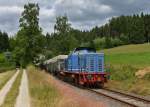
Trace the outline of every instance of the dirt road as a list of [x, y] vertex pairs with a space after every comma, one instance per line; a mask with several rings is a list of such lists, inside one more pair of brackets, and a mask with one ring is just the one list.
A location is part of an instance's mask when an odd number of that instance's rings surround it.
[[15, 107], [30, 107], [30, 100], [28, 86], [28, 80], [26, 72], [26, 70], [23, 70], [23, 73], [21, 83], [19, 90], [19, 94], [17, 98]]
[[7, 94], [12, 86], [12, 85], [14, 82], [16, 78], [19, 73], [19, 70], [17, 70], [17, 71], [13, 76], [5, 85], [0, 91], [0, 107], [2, 105], [4, 101]]

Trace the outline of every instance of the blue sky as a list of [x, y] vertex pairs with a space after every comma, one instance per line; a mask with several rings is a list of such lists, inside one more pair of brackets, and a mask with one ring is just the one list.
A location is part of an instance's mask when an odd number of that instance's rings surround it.
[[43, 29], [43, 33], [49, 32], [53, 32], [53, 28], [55, 21], [56, 16], [67, 14], [69, 20], [72, 25], [72, 27], [83, 30], [88, 30], [95, 26], [100, 26], [106, 23], [107, 23], [110, 18], [122, 15], [127, 15], [138, 14], [142, 12], [149, 13], [150, 13], [150, 0], [0, 0], [0, 30], [8, 32], [10, 35], [14, 35], [18, 30], [19, 22], [19, 18], [23, 10], [23, 6], [29, 2], [36, 3], [38, 3], [40, 7], [40, 17], [39, 15], [40, 21], [40, 25]]

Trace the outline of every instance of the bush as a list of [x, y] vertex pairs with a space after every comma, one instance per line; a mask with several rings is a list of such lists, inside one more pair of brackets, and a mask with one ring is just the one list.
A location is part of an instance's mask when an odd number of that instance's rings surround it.
[[113, 47], [111, 38], [109, 37], [105, 37], [105, 48], [112, 48]]
[[146, 74], [143, 78], [146, 80], [150, 81], [150, 73]]
[[94, 43], [95, 47], [97, 50], [102, 49], [105, 47], [105, 38], [98, 38], [94, 40]]
[[98, 50], [106, 48], [110, 48], [122, 45], [124, 44], [123, 41], [122, 41], [118, 38], [102, 37], [104, 38], [97, 38], [94, 40], [89, 42], [83, 43], [79, 46], [88, 47], [94, 47]]
[[11, 62], [12, 63], [0, 63], [0, 73], [3, 72], [14, 69], [15, 67], [15, 63]]
[[84, 47], [89, 47], [90, 45], [90, 43], [88, 42], [84, 43], [80, 43], [82, 44], [79, 46]]
[[111, 39], [111, 42], [113, 46], [114, 47], [118, 46], [123, 45], [123, 42], [118, 38], [113, 38], [115, 39]]
[[129, 44], [129, 39], [128, 35], [121, 34], [120, 37], [120, 39], [123, 43], [125, 45]]
[[124, 66], [117, 67], [109, 66], [111, 67], [107, 68], [110, 72], [110, 79], [115, 80], [121, 81], [125, 81], [128, 80], [126, 81], [130, 80], [134, 80], [135, 78], [135, 73], [137, 70], [137, 69], [129, 65], [122, 65]]

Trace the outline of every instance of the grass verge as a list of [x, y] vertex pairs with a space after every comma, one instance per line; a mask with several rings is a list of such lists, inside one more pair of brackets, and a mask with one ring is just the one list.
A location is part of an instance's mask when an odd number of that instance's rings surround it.
[[22, 76], [22, 72], [21, 69], [17, 77], [10, 90], [6, 96], [5, 100], [2, 106], [0, 107], [14, 107], [16, 100], [17, 97], [19, 93], [19, 88], [21, 81]]
[[147, 95], [145, 96], [150, 95], [150, 84], [149, 86], [150, 78], [150, 73], [148, 76], [148, 73], [145, 77], [141, 78], [139, 78], [134, 74], [140, 70], [142, 70], [150, 66], [150, 44], [138, 44], [134, 45], [126, 45], [113, 48], [109, 49], [104, 49], [103, 51], [105, 54], [105, 60], [106, 66], [109, 66], [107, 70], [110, 71], [110, 81], [106, 85], [111, 88], [117, 89], [138, 94]]
[[9, 71], [1, 73], [0, 74], [0, 91], [2, 88], [13, 75], [14, 75], [15, 71]]
[[138, 69], [137, 68], [130, 65], [125, 65], [121, 66], [110, 66], [109, 69], [107, 69], [110, 73], [110, 79], [108, 83], [105, 85], [110, 88], [115, 89], [121, 90], [134, 93], [137, 94], [148, 96], [150, 96], [150, 86], [149, 82], [150, 78], [150, 74], [145, 75], [145, 77], [141, 78], [139, 78], [135, 76], [135, 71], [136, 73]]
[[27, 72], [29, 79], [29, 88], [31, 99], [31, 107], [57, 107], [57, 104], [60, 99], [60, 94], [56, 88], [52, 85], [51, 84], [51, 83], [48, 78], [49, 78], [47, 74], [46, 73], [39, 70], [32, 66], [30, 66], [27, 68]]

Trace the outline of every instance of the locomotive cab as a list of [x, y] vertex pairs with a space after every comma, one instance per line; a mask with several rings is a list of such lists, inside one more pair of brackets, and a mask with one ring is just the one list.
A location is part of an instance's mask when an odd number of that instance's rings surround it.
[[68, 57], [67, 60], [68, 63], [66, 64], [68, 65], [67, 67], [67, 71], [78, 72], [92, 72], [90, 73], [95, 72], [104, 72], [104, 54], [102, 53], [96, 53], [96, 50], [92, 48], [82, 47], [78, 47], [80, 48], [76, 48]]

